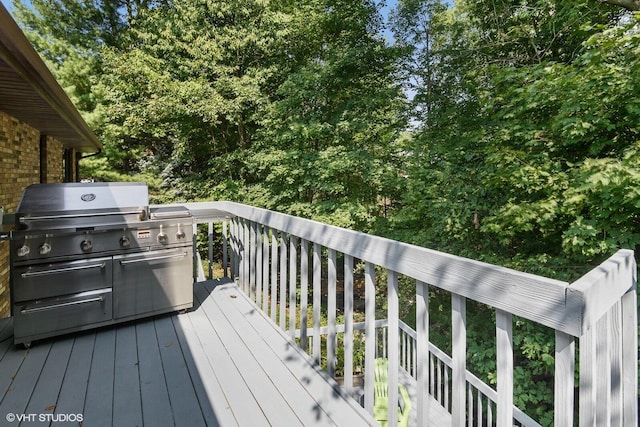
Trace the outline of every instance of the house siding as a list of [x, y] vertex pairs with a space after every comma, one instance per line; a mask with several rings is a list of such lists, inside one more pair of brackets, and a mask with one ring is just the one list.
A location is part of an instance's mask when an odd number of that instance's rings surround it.
[[[1, 111], [0, 112], [0, 203], [4, 208], [6, 214], [15, 212], [24, 188], [41, 181], [40, 160], [40, 132], [36, 129]], [[52, 137], [46, 136], [46, 166], [43, 176], [47, 182], [63, 182], [64, 174], [64, 149], [61, 142]], [[9, 316], [10, 312], [9, 279], [9, 241], [0, 241], [0, 318]]]

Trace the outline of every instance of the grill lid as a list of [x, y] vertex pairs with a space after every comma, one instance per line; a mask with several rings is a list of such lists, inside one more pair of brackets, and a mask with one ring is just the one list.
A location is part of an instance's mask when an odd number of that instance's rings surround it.
[[70, 222], [88, 224], [105, 222], [104, 216], [117, 216], [119, 221], [127, 221], [128, 217], [144, 220], [148, 218], [148, 189], [146, 183], [130, 183], [114, 182], [102, 183], [67, 183], [35, 184], [26, 188], [16, 210], [16, 224], [31, 228], [50, 228]]

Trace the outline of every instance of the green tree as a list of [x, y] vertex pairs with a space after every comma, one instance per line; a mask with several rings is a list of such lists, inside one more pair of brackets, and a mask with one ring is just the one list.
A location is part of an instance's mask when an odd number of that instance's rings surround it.
[[[622, 9], [592, 1], [524, 1], [502, 2], [456, 2], [456, 7], [445, 11], [428, 10], [429, 42], [416, 47], [410, 60], [424, 59], [421, 71], [429, 69], [428, 77], [414, 90], [425, 107], [415, 130], [403, 140], [406, 153], [407, 186], [394, 213], [380, 232], [430, 247], [570, 281], [620, 248], [638, 248], [638, 153], [637, 115], [638, 20]], [[552, 423], [551, 392], [549, 379], [552, 373], [548, 352], [553, 339], [548, 332], [520, 320], [513, 332], [519, 366], [514, 382], [523, 388], [515, 400], [543, 424]], [[469, 320], [471, 369], [490, 382], [495, 372], [493, 356], [482, 349], [491, 348], [491, 331], [484, 330], [483, 322]], [[486, 317], [486, 307], [468, 307], [470, 319]], [[433, 317], [436, 327], [446, 331], [448, 319]], [[416, 57], [417, 49], [428, 49], [427, 53]], [[401, 8], [413, 2], [399, 2]]]
[[387, 192], [386, 177], [397, 173], [391, 160], [394, 152], [393, 141], [405, 122], [400, 87], [394, 81], [396, 50], [386, 46], [380, 32], [381, 19], [372, 1], [355, 2], [346, 0], [338, 2], [309, 2], [296, 16], [290, 27], [296, 42], [291, 44], [288, 73], [280, 85], [261, 122], [260, 135], [251, 162], [257, 182], [256, 192], [267, 206], [345, 226], [361, 229], [369, 227], [373, 217], [380, 214], [382, 201]]

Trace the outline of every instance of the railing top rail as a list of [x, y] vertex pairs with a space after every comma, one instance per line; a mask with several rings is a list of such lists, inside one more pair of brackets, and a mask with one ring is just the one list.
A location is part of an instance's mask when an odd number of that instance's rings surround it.
[[[632, 285], [611, 279], [622, 275], [621, 264], [626, 269], [636, 265], [631, 251], [621, 251], [595, 270], [573, 284], [526, 273], [392, 240], [293, 216], [233, 202], [221, 201], [189, 203], [185, 204], [199, 220], [211, 216], [220, 219], [220, 211], [282, 231], [413, 278], [439, 288], [494, 307], [574, 336], [580, 336], [584, 329], [584, 319], [591, 320], [596, 318], [606, 304], [596, 304], [592, 302], [605, 293], [608, 300], [618, 300]], [[616, 282], [616, 288], [600, 289], [603, 280]]]
[[622, 296], [630, 290], [635, 289], [637, 285], [637, 268], [634, 251], [622, 249], [601, 264], [570, 285], [567, 291], [567, 307], [571, 309], [579, 306], [582, 318], [583, 333], [592, 326], [615, 304], [619, 301]]

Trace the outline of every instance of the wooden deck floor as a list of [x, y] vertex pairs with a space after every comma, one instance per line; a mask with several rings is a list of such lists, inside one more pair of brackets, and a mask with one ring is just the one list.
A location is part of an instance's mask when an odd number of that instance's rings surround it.
[[187, 314], [162, 316], [87, 332], [35, 342], [30, 351], [14, 346], [10, 337], [0, 341], [0, 425], [79, 425], [60, 421], [77, 419], [84, 426], [316, 426], [338, 425], [359, 426], [375, 425], [375, 421], [353, 400], [348, 398], [327, 375], [311, 364], [309, 359], [231, 283], [206, 282], [195, 286], [196, 307]]

